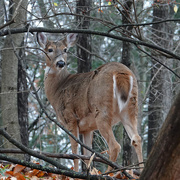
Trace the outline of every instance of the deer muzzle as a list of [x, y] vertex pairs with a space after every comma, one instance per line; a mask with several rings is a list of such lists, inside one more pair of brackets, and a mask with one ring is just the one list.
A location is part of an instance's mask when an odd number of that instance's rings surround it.
[[65, 62], [61, 60], [56, 63], [56, 67], [63, 68], [65, 66]]

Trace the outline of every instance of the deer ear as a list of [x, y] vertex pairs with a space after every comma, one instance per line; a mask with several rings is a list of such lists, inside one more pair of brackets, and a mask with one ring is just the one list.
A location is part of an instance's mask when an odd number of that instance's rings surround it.
[[37, 40], [40, 46], [41, 46], [44, 50], [47, 43], [48, 40], [46, 35], [42, 32], [38, 33], [37, 34]]
[[68, 48], [73, 47], [76, 43], [78, 38], [78, 34], [71, 33], [67, 35], [66, 40], [67, 46]]

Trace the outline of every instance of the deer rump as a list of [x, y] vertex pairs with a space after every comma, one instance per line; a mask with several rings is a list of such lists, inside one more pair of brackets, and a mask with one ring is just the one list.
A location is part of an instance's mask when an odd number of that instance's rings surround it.
[[[75, 128], [77, 124], [79, 133], [82, 133], [87, 131], [91, 131], [99, 129], [96, 123], [96, 118], [99, 113], [103, 113], [105, 117], [108, 116], [104, 120], [109, 121], [109, 125], [113, 125], [120, 121], [122, 115], [124, 110], [127, 105], [130, 98], [133, 98], [134, 103], [134, 107], [130, 108], [133, 109], [134, 113], [137, 114], [137, 98], [137, 91], [131, 92], [134, 85], [137, 89], [137, 84], [133, 74], [130, 74], [128, 68], [122, 64], [113, 62], [101, 66], [94, 71], [86, 73], [77, 74], [73, 75], [71, 74], [63, 81], [59, 84], [54, 95], [56, 100], [54, 106], [53, 106], [57, 113], [62, 124], [67, 127], [71, 127], [71, 123], [78, 122], [71, 128]], [[132, 104], [129, 105], [132, 106]]]

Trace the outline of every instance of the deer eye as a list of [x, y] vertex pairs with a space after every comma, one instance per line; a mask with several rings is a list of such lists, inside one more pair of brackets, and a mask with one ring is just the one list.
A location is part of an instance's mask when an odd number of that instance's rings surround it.
[[65, 49], [62, 51], [66, 53], [67, 52], [67, 48], [63, 48]]
[[47, 52], [53, 52], [53, 49], [51, 48], [47, 50], [49, 51]]

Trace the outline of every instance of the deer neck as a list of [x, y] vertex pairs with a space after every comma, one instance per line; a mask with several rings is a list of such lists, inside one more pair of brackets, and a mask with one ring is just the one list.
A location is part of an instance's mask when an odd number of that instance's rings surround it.
[[64, 67], [61, 71], [56, 72], [46, 73], [44, 83], [45, 87], [45, 91], [47, 98], [51, 104], [53, 107], [53, 105], [55, 102], [56, 96], [54, 96], [58, 93], [56, 92], [60, 92], [60, 89], [64, 87], [62, 85], [63, 83], [70, 74], [67, 69], [67, 68]]

